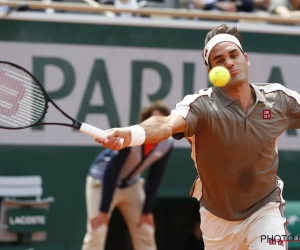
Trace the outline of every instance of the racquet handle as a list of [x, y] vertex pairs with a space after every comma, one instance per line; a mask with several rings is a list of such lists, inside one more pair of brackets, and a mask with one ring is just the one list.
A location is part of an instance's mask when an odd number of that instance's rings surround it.
[[[97, 138], [106, 139], [108, 134], [106, 131], [100, 129], [88, 124], [84, 123], [82, 123], [80, 128], [79, 131], [94, 138]], [[124, 139], [123, 138], [119, 138], [121, 139], [120, 141], [122, 145], [124, 141]]]

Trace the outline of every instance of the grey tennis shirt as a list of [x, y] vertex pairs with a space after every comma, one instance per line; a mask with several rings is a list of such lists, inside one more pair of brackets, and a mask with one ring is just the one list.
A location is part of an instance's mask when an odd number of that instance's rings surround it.
[[221, 88], [216, 87], [204, 89], [193, 95], [187, 95], [176, 107], [171, 113], [181, 115], [186, 121], [186, 127], [185, 136], [191, 144], [192, 150], [192, 156], [199, 176], [193, 187], [192, 191], [204, 207], [213, 214], [226, 220], [233, 221], [244, 220], [267, 203], [273, 201], [285, 202], [282, 198], [282, 191], [283, 183], [277, 176], [278, 163], [277, 142], [278, 137], [288, 128], [300, 128], [300, 97], [297, 92], [290, 90], [279, 84], [250, 84], [256, 100], [255, 105], [245, 112], [237, 100], [233, 99], [223, 92]]

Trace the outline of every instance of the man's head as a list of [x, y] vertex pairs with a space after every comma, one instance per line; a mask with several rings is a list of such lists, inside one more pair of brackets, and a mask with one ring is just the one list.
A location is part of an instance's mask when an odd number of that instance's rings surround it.
[[233, 84], [232, 83], [248, 81], [248, 68], [250, 65], [247, 54], [243, 52], [242, 44], [242, 40], [241, 36], [236, 27], [228, 27], [226, 24], [222, 24], [211, 31], [207, 33], [205, 40], [203, 54], [204, 59], [205, 63], [208, 67], [208, 73], [214, 66], [221, 66], [225, 67], [229, 70], [231, 75], [231, 79], [229, 83]]
[[148, 119], [149, 118], [154, 115], [159, 115], [166, 116], [170, 115], [170, 110], [163, 102], [159, 101], [154, 101], [148, 106], [142, 109], [140, 113], [140, 122], [142, 122]]

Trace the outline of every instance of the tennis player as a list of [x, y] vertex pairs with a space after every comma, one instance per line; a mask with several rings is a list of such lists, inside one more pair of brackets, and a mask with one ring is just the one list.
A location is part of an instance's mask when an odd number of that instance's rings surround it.
[[[206, 250], [222, 250], [226, 249], [235, 250], [282, 250], [287, 249], [287, 241], [286, 220], [283, 209], [285, 202], [282, 196], [283, 183], [277, 175], [279, 159], [277, 147], [277, 141], [280, 135], [289, 128], [300, 129], [300, 95], [280, 84], [255, 84], [249, 82], [249, 74], [250, 60], [242, 45], [241, 35], [236, 27], [230, 27], [224, 24], [208, 32], [205, 39], [203, 54], [208, 73], [214, 66], [224, 66], [230, 71], [231, 79], [227, 86], [202, 89], [197, 93], [186, 96], [167, 117], [152, 117], [138, 125], [131, 126], [126, 128], [116, 128], [108, 130], [109, 135], [106, 140], [95, 139], [104, 146], [116, 150], [129, 146], [136, 146], [145, 143], [157, 143], [171, 136], [179, 139], [183, 136], [188, 139], [191, 144], [192, 156], [199, 175], [192, 189], [192, 194], [200, 201], [201, 227]], [[124, 143], [120, 144], [120, 138], [124, 138]]]

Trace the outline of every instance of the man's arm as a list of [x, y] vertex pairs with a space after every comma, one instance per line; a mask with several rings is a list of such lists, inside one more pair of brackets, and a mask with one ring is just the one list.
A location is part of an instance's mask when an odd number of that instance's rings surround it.
[[146, 120], [139, 125], [144, 128], [146, 135], [145, 144], [150, 143], [158, 143], [169, 138], [170, 137], [174, 134], [184, 132], [185, 130], [186, 122], [184, 118], [182, 116], [178, 115], [170, 115], [166, 117], [160, 116], [153, 116]]
[[[143, 129], [145, 134], [145, 140], [140, 144], [146, 143], [144, 144], [151, 143], [158, 143], [164, 140], [177, 133], [181, 133], [185, 131], [186, 123], [185, 119], [181, 115], [173, 114], [175, 115], [170, 115], [166, 117], [160, 116], [153, 116], [141, 123], [138, 127]], [[96, 139], [96, 141], [102, 144], [106, 148], [110, 148], [114, 150], [119, 150], [128, 146], [132, 146], [130, 145], [133, 136], [140, 137], [139, 132], [132, 136], [132, 130], [129, 128], [112, 128], [114, 129], [107, 130], [108, 134], [107, 139], [103, 140], [99, 138]], [[120, 138], [124, 138], [124, 142], [122, 144]]]

